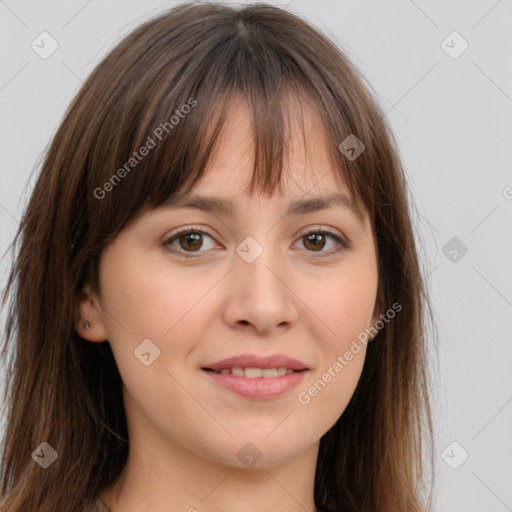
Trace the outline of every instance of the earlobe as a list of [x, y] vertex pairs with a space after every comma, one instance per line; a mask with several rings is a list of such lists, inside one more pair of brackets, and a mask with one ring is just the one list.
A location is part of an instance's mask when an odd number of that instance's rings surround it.
[[90, 285], [87, 283], [75, 298], [75, 315], [74, 324], [76, 332], [83, 338], [89, 341], [96, 342], [102, 342], [108, 339], [103, 319], [102, 309], [98, 299], [92, 291]]

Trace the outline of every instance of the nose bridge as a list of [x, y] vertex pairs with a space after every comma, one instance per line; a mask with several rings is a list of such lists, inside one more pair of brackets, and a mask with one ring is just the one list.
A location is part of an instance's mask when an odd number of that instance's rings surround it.
[[246, 288], [247, 295], [258, 295], [260, 292], [266, 294], [268, 301], [274, 300], [277, 296], [284, 298], [283, 282], [275, 276], [285, 272], [282, 264], [282, 259], [278, 253], [277, 247], [271, 241], [272, 237], [270, 235], [261, 233], [257, 235], [259, 240], [252, 236], [246, 237], [237, 247], [236, 251], [238, 256], [235, 261], [235, 268], [238, 277], [248, 289]]
[[276, 244], [272, 242], [272, 236], [260, 230], [258, 234], [246, 237], [237, 247], [230, 289], [229, 312], [230, 322], [252, 323], [260, 331], [267, 331], [280, 325], [291, 322], [297, 318], [297, 313], [293, 301], [293, 295], [286, 284], [287, 272], [278, 248]]

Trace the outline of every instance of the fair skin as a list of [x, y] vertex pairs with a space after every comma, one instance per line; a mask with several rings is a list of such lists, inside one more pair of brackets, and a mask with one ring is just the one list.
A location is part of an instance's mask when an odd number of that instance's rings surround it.
[[[113, 512], [159, 512], [190, 511], [209, 512], [316, 511], [313, 499], [314, 477], [320, 437], [338, 420], [352, 396], [363, 368], [365, 349], [358, 353], [308, 404], [300, 403], [297, 396], [316, 382], [366, 327], [372, 326], [382, 311], [376, 307], [378, 276], [376, 243], [367, 214], [360, 220], [351, 210], [339, 205], [299, 215], [284, 215], [289, 203], [335, 192], [348, 194], [348, 190], [336, 176], [327, 149], [327, 136], [319, 119], [311, 110], [305, 120], [312, 159], [307, 163], [301, 137], [294, 131], [293, 148], [287, 167], [289, 173], [284, 196], [241, 195], [251, 176], [252, 161], [249, 113], [242, 101], [234, 101], [219, 145], [202, 180], [194, 187], [193, 194], [232, 200], [235, 214], [202, 211], [196, 208], [161, 208], [140, 214], [102, 253], [99, 270], [101, 295], [92, 293], [87, 285], [77, 308], [77, 330], [84, 339], [97, 342], [109, 340], [121, 377], [131, 448], [121, 487], [119, 480], [98, 495]], [[300, 385], [270, 399], [247, 398], [218, 386], [202, 369], [206, 364], [246, 353], [258, 355], [283, 354], [306, 363], [308, 369]], [[161, 354], [147, 367], [133, 354], [141, 341], [150, 338]], [[251, 264], [238, 255], [235, 249], [250, 235], [264, 250]], [[249, 441], [262, 456], [254, 467], [245, 466], [236, 454]], [[305, 233], [327, 231], [351, 243], [347, 250], [329, 235], [316, 246]], [[198, 243], [183, 234], [172, 242], [173, 254], [163, 243], [182, 227], [194, 233], [205, 231]], [[85, 330], [82, 323], [88, 319], [92, 328]]]

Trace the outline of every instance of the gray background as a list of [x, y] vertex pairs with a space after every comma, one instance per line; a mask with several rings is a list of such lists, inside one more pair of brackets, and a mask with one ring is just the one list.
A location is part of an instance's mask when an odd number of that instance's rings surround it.
[[[398, 138], [419, 216], [415, 220], [420, 243], [424, 248], [423, 263], [438, 322], [440, 354], [438, 393], [434, 396], [437, 469], [432, 476], [437, 489], [437, 510], [444, 512], [499, 512], [512, 510], [512, 374], [510, 370], [512, 350], [512, 228], [512, 149], [510, 123], [512, 116], [512, 1], [373, 1], [295, 0], [288, 6], [337, 40], [370, 82]], [[170, 1], [26, 1], [0, 0], [0, 102], [1, 110], [0, 241], [2, 253], [13, 236], [24, 205], [33, 183], [32, 175], [69, 102], [93, 67], [120, 38], [149, 16], [176, 4]], [[48, 59], [42, 59], [30, 46], [43, 30], [49, 32], [60, 46]], [[440, 44], [455, 30], [468, 42], [469, 48], [456, 59], [447, 54]], [[448, 38], [452, 53], [461, 49], [460, 40]], [[2, 288], [8, 264], [7, 257], [1, 264]], [[461, 465], [465, 451], [470, 455]], [[274, 2], [283, 7], [291, 2]], [[462, 256], [461, 243], [468, 249]]]

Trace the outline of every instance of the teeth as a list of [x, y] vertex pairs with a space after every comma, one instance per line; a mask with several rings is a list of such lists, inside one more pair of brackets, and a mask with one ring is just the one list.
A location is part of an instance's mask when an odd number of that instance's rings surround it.
[[266, 369], [248, 367], [248, 368], [234, 367], [230, 369], [213, 370], [217, 373], [224, 374], [228, 374], [230, 373], [236, 376], [248, 378], [273, 378], [293, 373], [293, 369], [288, 369], [284, 367], [272, 368], [264, 368]]

